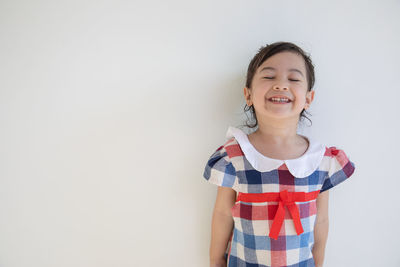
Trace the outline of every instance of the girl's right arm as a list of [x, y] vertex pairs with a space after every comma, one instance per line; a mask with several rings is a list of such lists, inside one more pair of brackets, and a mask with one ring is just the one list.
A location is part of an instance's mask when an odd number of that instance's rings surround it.
[[225, 253], [227, 248], [228, 243], [232, 233], [233, 227], [233, 220], [231, 212], [231, 209], [235, 203], [236, 199], [236, 191], [231, 188], [227, 187], [218, 186], [218, 190], [212, 218], [211, 236], [210, 253], [210, 267], [226, 267]]

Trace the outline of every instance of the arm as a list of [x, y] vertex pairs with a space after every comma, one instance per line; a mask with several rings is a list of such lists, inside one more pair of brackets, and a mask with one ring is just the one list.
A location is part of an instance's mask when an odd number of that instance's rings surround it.
[[215, 203], [212, 221], [211, 241], [210, 248], [210, 267], [226, 267], [225, 253], [233, 228], [233, 220], [231, 212], [231, 209], [235, 203], [236, 199], [236, 191], [230, 188], [226, 187], [219, 186], [218, 189], [216, 201]]
[[323, 265], [325, 250], [328, 235], [329, 225], [328, 209], [329, 199], [329, 190], [326, 190], [318, 195], [316, 202], [317, 206], [317, 216], [314, 228], [314, 245], [312, 251], [316, 267], [322, 267]]

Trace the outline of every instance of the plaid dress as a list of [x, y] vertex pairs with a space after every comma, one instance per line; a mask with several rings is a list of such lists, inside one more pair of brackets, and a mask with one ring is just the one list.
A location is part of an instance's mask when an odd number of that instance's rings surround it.
[[269, 158], [259, 153], [249, 141], [248, 136], [240, 129], [230, 126], [226, 135], [227, 141], [211, 155], [205, 167], [203, 176], [209, 182], [220, 186], [229, 187], [237, 191], [237, 199], [231, 210], [234, 223], [232, 234], [226, 252], [227, 266], [292, 267], [311, 267], [315, 265], [312, 253], [314, 242], [314, 228], [317, 212], [316, 199], [319, 193], [328, 190], [342, 182], [351, 176], [355, 169], [354, 163], [350, 161], [343, 150], [335, 147], [326, 147], [313, 139], [305, 136], [309, 142], [309, 146], [306, 152], [299, 158], [286, 160], [281, 160]]

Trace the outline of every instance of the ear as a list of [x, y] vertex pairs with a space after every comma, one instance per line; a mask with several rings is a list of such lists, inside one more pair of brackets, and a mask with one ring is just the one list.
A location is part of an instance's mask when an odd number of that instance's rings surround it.
[[251, 96], [251, 90], [249, 88], [245, 87], [244, 88], [243, 90], [245, 99], [248, 106], [251, 106], [252, 105]]
[[315, 92], [314, 90], [310, 90], [312, 91], [308, 91], [306, 95], [306, 108], [308, 108], [311, 104], [312, 103], [314, 98]]

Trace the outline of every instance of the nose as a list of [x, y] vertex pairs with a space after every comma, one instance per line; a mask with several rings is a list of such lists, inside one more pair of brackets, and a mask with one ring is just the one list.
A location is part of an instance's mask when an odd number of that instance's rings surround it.
[[287, 91], [288, 89], [289, 88], [285, 85], [281, 85], [277, 84], [273, 86], [273, 89], [276, 90], [282, 90]]

